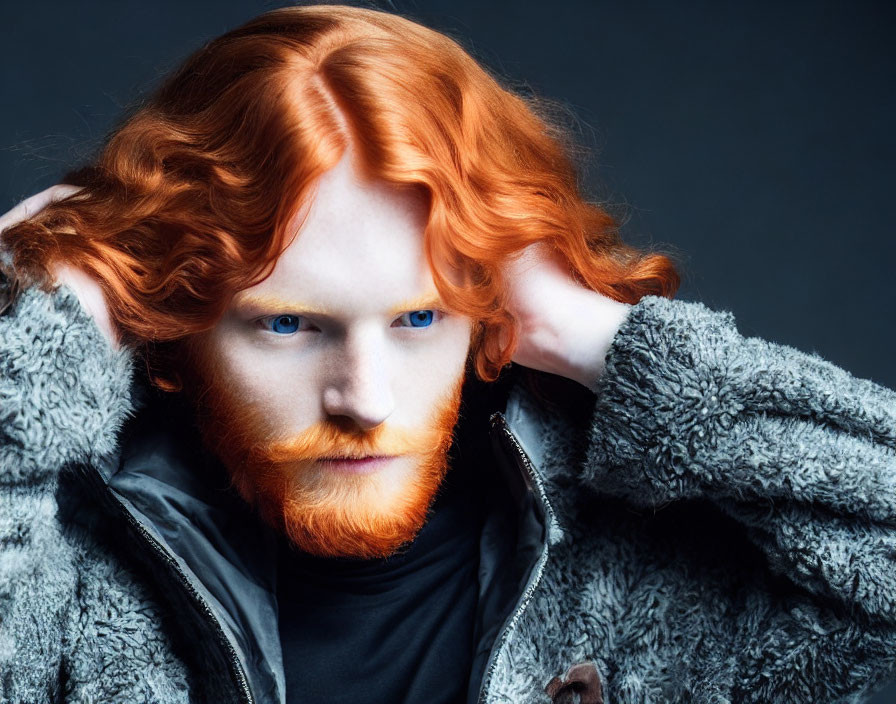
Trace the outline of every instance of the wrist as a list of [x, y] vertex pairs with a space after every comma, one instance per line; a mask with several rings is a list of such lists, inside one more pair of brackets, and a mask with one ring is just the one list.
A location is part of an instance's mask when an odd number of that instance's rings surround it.
[[62, 263], [55, 263], [50, 266], [50, 271], [57, 284], [66, 285], [75, 293], [82, 307], [92, 319], [114, 349], [119, 348], [119, 342], [116, 330], [113, 324], [106, 300], [100, 284], [81, 269]]
[[562, 335], [562, 343], [558, 346], [561, 353], [558, 360], [559, 374], [573, 380], [594, 391], [606, 368], [606, 357], [617, 332], [628, 317], [633, 305], [617, 301], [601, 294], [588, 290], [583, 290], [578, 295], [576, 300], [570, 303], [570, 315], [566, 317], [566, 331]]

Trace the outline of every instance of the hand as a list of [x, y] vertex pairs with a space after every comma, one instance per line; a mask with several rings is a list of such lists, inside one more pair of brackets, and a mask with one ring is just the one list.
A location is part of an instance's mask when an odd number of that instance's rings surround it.
[[[57, 284], [67, 286], [75, 292], [82, 306], [88, 314], [92, 316], [97, 325], [115, 350], [119, 345], [117, 333], [112, 323], [106, 300], [99, 282], [83, 271], [64, 263], [52, 263], [49, 268], [51, 275]], [[24, 200], [0, 217], [0, 244], [2, 244], [2, 231], [35, 215], [48, 205], [76, 193], [80, 188], [66, 184], [57, 184]]]
[[617, 331], [627, 317], [632, 306], [587, 289], [573, 279], [557, 255], [550, 253], [545, 245], [537, 244], [529, 247], [508, 263], [506, 272], [510, 286], [508, 309], [518, 322], [518, 345], [511, 360], [521, 365], [573, 379], [594, 391], [604, 370], [606, 354]]
[[33, 216], [49, 204], [60, 200], [77, 192], [80, 188], [66, 184], [56, 184], [22, 201], [0, 217], [0, 237], [4, 230]]

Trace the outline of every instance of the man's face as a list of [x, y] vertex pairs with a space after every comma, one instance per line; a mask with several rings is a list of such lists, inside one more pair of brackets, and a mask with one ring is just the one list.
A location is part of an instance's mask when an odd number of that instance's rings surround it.
[[422, 248], [427, 206], [421, 194], [379, 182], [361, 181], [348, 150], [340, 163], [322, 176], [303, 228], [279, 259], [270, 278], [237, 294], [222, 320], [203, 339], [196, 366], [203, 394], [195, 399], [205, 442], [227, 467], [239, 492], [303, 551], [325, 556], [384, 557], [417, 534], [447, 469], [446, 457], [457, 416], [472, 327], [470, 318], [447, 311], [440, 302]]

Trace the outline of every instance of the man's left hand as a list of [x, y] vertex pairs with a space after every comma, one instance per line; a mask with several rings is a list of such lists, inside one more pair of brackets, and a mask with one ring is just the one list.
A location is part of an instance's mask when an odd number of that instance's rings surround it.
[[506, 272], [510, 286], [508, 310], [517, 320], [519, 339], [511, 361], [520, 365], [566, 377], [594, 390], [605, 368], [605, 357], [614, 336], [627, 317], [632, 306], [587, 289], [573, 278], [558, 255], [550, 252], [545, 245], [537, 244], [529, 247], [508, 263]]

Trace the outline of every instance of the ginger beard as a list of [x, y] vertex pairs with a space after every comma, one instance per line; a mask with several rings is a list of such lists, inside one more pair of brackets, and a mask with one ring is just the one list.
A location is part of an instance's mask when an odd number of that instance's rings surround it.
[[[203, 443], [226, 467], [234, 486], [243, 499], [256, 508], [263, 520], [286, 536], [301, 551], [325, 557], [381, 558], [394, 554], [401, 546], [413, 540], [426, 522], [430, 508], [449, 469], [448, 454], [459, 415], [465, 375], [461, 374], [435, 408], [427, 424], [416, 428], [401, 428], [384, 423], [366, 432], [340, 416], [318, 422], [298, 434], [287, 435], [272, 428], [268, 413], [244, 399], [209, 353], [196, 344], [191, 352], [190, 394]], [[359, 457], [398, 455], [382, 468], [366, 475], [329, 470], [322, 459], [336, 457]]]

